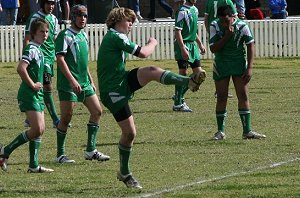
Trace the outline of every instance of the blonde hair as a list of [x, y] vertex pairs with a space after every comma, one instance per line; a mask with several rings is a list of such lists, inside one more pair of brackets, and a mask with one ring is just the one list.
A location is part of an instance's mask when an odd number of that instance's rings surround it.
[[111, 10], [106, 20], [106, 24], [108, 28], [113, 28], [116, 24], [124, 19], [128, 20], [129, 18], [132, 22], [133, 23], [136, 19], [136, 15], [134, 11], [128, 8], [121, 7], [119, 8], [115, 8]]

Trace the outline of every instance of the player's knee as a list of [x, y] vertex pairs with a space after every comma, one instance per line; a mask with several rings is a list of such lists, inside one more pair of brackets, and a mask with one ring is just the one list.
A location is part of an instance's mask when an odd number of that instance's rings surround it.
[[36, 126], [32, 126], [31, 129], [32, 132], [30, 136], [31, 136], [30, 139], [34, 139], [39, 137], [42, 136], [45, 130], [45, 126], [43, 125], [38, 125]]
[[225, 94], [219, 94], [218, 92], [217, 97], [217, 102], [220, 103], [226, 103], [228, 98], [228, 94], [227, 93]]
[[100, 107], [99, 109], [95, 109], [95, 110], [91, 112], [91, 117], [97, 120], [99, 120], [102, 115], [102, 110]]
[[61, 116], [60, 123], [61, 124], [64, 126], [68, 126], [71, 121], [72, 115], [72, 113], [66, 113], [68, 114], [64, 114]]
[[158, 71], [158, 67], [154, 66], [149, 66], [148, 68], [149, 72], [154, 72]]
[[126, 140], [129, 142], [131, 142], [135, 139], [136, 133], [132, 131], [125, 134]]

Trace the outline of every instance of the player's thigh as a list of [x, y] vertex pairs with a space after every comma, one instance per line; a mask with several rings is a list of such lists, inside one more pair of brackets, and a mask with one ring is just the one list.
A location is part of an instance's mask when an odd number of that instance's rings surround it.
[[244, 79], [240, 76], [234, 76], [232, 77], [233, 81], [233, 82], [237, 96], [239, 100], [248, 100], [248, 91], [249, 83], [245, 83]]
[[61, 120], [65, 122], [70, 122], [71, 119], [73, 114], [73, 110], [75, 106], [75, 102], [69, 101], [60, 101], [60, 106], [61, 116]]
[[83, 103], [87, 108], [90, 113], [93, 114], [97, 114], [101, 115], [102, 111], [102, 109], [98, 98], [96, 94], [86, 97]]
[[227, 78], [224, 78], [220, 80], [215, 80], [215, 85], [216, 91], [218, 96], [224, 96], [222, 95], [226, 96], [228, 95], [228, 91], [229, 87], [230, 77], [225, 77]]
[[142, 87], [149, 83], [149, 82], [154, 80], [155, 81], [159, 82], [161, 77], [161, 76], [165, 70], [162, 69], [156, 66], [149, 66], [145, 67], [142, 67], [137, 70], [137, 78], [139, 83]]
[[31, 129], [30, 127], [29, 134], [30, 138], [38, 137], [38, 136], [42, 135], [45, 130], [44, 112], [34, 111], [26, 111], [26, 117], [30, 124]]

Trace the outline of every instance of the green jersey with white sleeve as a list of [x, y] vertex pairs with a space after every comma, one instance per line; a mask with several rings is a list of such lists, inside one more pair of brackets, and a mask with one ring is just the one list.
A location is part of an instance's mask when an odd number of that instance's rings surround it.
[[[56, 54], [60, 54], [64, 56], [65, 62], [66, 62], [71, 73], [83, 89], [90, 86], [90, 82], [88, 74], [88, 52], [89, 54], [88, 45], [88, 41], [87, 34], [83, 30], [77, 31], [70, 27], [61, 31], [58, 35], [55, 44], [56, 44], [55, 51], [56, 49]], [[68, 80], [64, 75], [58, 64], [57, 75], [57, 89], [60, 91], [68, 91], [73, 92], [72, 88]]]

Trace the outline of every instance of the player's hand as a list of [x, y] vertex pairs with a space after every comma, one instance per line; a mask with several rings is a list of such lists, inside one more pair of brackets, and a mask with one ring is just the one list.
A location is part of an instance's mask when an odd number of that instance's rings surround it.
[[225, 37], [230, 38], [234, 33], [234, 27], [233, 26], [229, 26], [227, 30], [225, 30], [224, 38]]
[[43, 87], [42, 83], [38, 82], [36, 82], [36, 84], [35, 82], [32, 88], [32, 89], [36, 91], [41, 91], [39, 90], [43, 89]]
[[154, 37], [150, 37], [148, 41], [147, 40], [147, 44], [152, 44], [156, 46], [158, 43], [158, 42]]
[[206, 53], [206, 49], [204, 45], [202, 44], [201, 43], [200, 50], [200, 54], [203, 55]]
[[181, 53], [183, 60], [189, 60], [189, 53], [186, 48], [182, 48], [184, 49], [181, 49]]
[[72, 88], [74, 93], [76, 94], [80, 94], [82, 91], [82, 89], [80, 85], [77, 81], [75, 81], [71, 83]]
[[243, 80], [244, 80], [245, 84], [249, 83], [250, 79], [251, 81], [252, 73], [252, 68], [247, 68], [245, 72], [242, 76]]
[[94, 91], [96, 92], [96, 90], [97, 90], [95, 85], [94, 82], [91, 82], [91, 85]]

